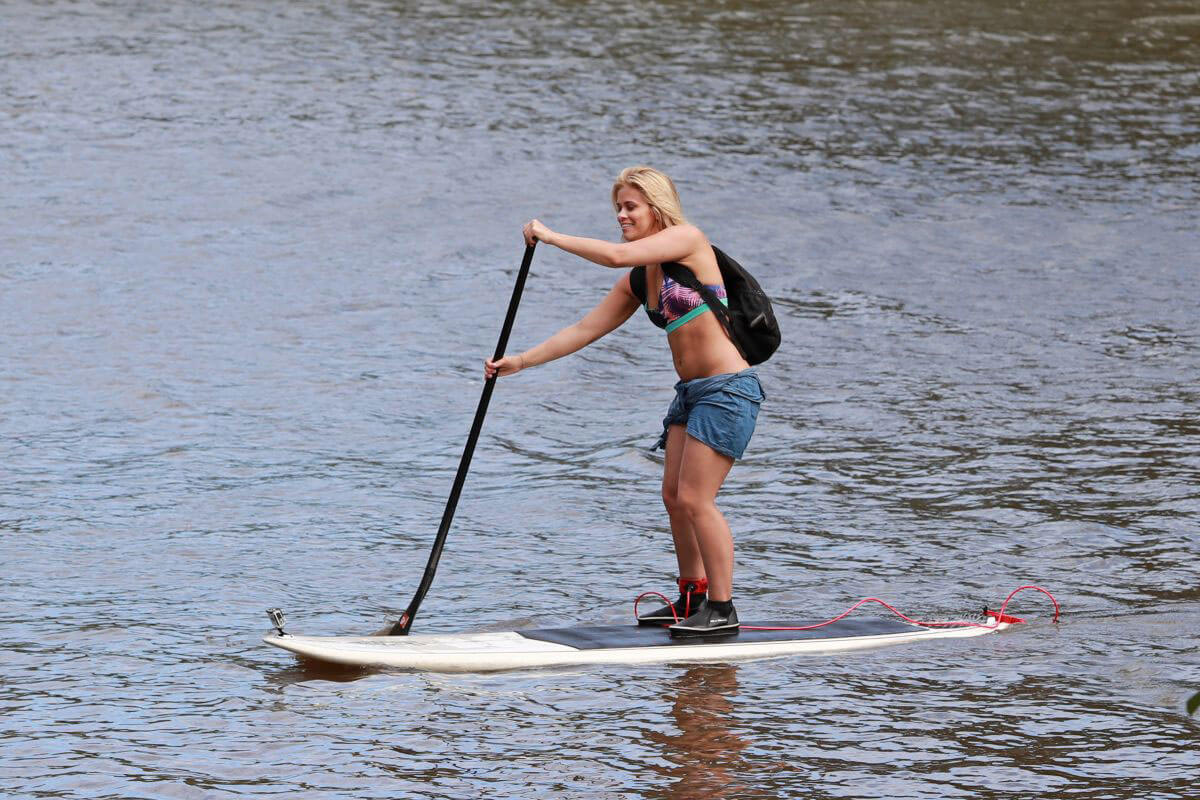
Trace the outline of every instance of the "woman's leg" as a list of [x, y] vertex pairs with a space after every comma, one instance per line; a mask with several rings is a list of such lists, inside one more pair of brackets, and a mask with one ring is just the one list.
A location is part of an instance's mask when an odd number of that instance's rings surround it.
[[679, 570], [678, 574], [681, 579], [700, 579], [706, 577], [703, 558], [694, 532], [689, 513], [679, 500], [680, 469], [683, 461], [685, 443], [688, 438], [684, 427], [680, 425], [671, 425], [668, 430], [665, 452], [662, 496], [669, 518]]
[[[669, 433], [682, 439], [675, 485], [674, 500], [675, 511], [671, 513], [673, 533], [676, 529], [676, 516], [690, 533], [689, 546], [696, 549], [708, 580], [708, 598], [714, 601], [729, 601], [732, 596], [734, 549], [731, 530], [715, 502], [717, 494], [733, 464], [732, 458], [687, 435], [682, 427], [672, 427]], [[676, 545], [682, 571], [684, 557], [679, 551], [679, 538], [676, 534]]]

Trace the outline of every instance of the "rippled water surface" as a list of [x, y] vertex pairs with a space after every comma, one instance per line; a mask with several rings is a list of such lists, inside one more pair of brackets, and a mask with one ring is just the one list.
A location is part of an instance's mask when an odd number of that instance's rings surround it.
[[[575, 2], [8, 2], [0, 13], [0, 791], [10, 797], [1159, 798], [1192, 797], [1200, 767], [1200, 723], [1183, 705], [1200, 687], [1200, 488], [1200, 240], [1200, 7], [1194, 2], [652, 2], [620, 6]], [[689, 217], [757, 274], [775, 298], [786, 344], [761, 371], [769, 397], [746, 460], [734, 469], [721, 500], [738, 542], [737, 603], [743, 618], [830, 616], [871, 594], [922, 617], [963, 618], [1027, 582], [1047, 587], [1064, 607], [1057, 625], [1040, 595], [1022, 594], [1011, 609], [1031, 621], [1001, 635], [870, 652], [731, 664], [604, 667], [477, 676], [324, 672], [261, 644], [267, 606], [283, 606], [296, 633], [364, 634], [397, 617], [419, 581], [481, 389], [479, 362], [493, 348], [522, 249], [517, 226], [533, 215], [566, 232], [616, 239], [606, 193], [615, 172], [645, 161], [676, 176]], [[639, 318], [581, 354], [499, 383], [436, 582], [413, 629], [426, 632], [627, 621], [635, 594], [669, 587], [673, 568], [651, 445], [675, 380], [661, 333]], [[547, 247], [537, 253], [512, 342], [523, 349], [584, 313], [615, 276]]]

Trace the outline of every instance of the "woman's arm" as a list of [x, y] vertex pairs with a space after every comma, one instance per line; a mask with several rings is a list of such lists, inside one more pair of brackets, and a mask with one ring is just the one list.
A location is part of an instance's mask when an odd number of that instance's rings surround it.
[[531, 237], [606, 267], [621, 268], [672, 261], [684, 263], [691, 256], [707, 245], [707, 240], [699, 229], [689, 224], [673, 226], [636, 241], [619, 243], [558, 233], [551, 230], [537, 220], [532, 220], [525, 228], [527, 243]]
[[523, 369], [545, 363], [572, 353], [595, 341], [623, 324], [636, 310], [639, 303], [630, 290], [627, 274], [620, 277], [605, 298], [578, 322], [559, 331], [541, 343], [516, 356], [507, 356], [496, 361], [485, 360], [485, 378], [490, 378], [497, 373], [501, 376], [507, 376]]

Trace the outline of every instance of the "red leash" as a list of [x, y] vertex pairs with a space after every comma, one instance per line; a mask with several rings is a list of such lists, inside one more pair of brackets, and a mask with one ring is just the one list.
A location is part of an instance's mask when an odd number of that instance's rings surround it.
[[[1035, 585], [1024, 585], [1012, 591], [1004, 601], [998, 611], [985, 610], [985, 615], [993, 619], [993, 623], [987, 624], [964, 621], [923, 621], [911, 618], [881, 599], [871, 597], [862, 599], [842, 613], [826, 621], [810, 625], [790, 627], [778, 626], [740, 626], [744, 630], [779, 631], [795, 631], [816, 629], [832, 624], [848, 616], [860, 607], [868, 603], [875, 603], [883, 606], [897, 616], [909, 623], [925, 627], [975, 627], [993, 630], [1006, 623], [1022, 623], [1023, 619], [1005, 614], [1008, 605], [1018, 593], [1028, 590], [1033, 590], [1048, 596], [1054, 607], [1054, 616], [1052, 621], [1057, 622], [1060, 615], [1060, 607], [1058, 602], [1049, 591]], [[645, 596], [656, 596], [661, 598], [674, 613], [674, 606], [666, 597], [656, 592], [646, 592], [636, 598], [634, 604], [634, 615], [637, 619], [637, 606]], [[676, 622], [680, 621], [676, 615]]]

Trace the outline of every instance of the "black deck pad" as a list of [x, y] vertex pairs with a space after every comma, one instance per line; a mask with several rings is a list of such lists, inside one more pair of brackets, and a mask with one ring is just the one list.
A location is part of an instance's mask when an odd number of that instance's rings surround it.
[[583, 650], [696, 645], [700, 644], [745, 643], [828, 639], [918, 632], [930, 629], [893, 618], [858, 617], [844, 619], [822, 627], [808, 630], [764, 631], [747, 629], [748, 625], [767, 627], [800, 627], [817, 624], [822, 621], [744, 623], [740, 632], [733, 636], [686, 638], [672, 638], [665, 627], [628, 625], [595, 626], [553, 629], [520, 630], [516, 632], [527, 638], [565, 645]]

